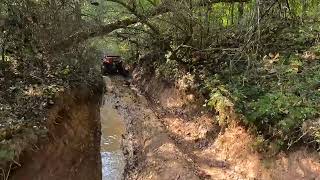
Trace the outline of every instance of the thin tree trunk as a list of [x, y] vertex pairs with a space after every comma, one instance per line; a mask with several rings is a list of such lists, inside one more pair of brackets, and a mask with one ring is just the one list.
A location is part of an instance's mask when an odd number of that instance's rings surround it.
[[[2, 48], [1, 46], [2, 51], [1, 58], [2, 56], [2, 61], [4, 64], [5, 58], [5, 42], [2, 42]], [[4, 41], [4, 40], [3, 39], [3, 41]]]
[[257, 0], [257, 18], [258, 32], [257, 30], [258, 34], [258, 39], [260, 43], [261, 30], [260, 21], [260, 17], [261, 11], [260, 13], [261, 9], [260, 10], [261, 6], [260, 8], [261, 3], [260, 0]]
[[82, 19], [81, 12], [81, 6], [80, 2], [76, 2], [75, 7], [75, 23], [76, 23], [78, 27], [80, 27]]
[[234, 22], [234, 4], [231, 4], [231, 23], [233, 26]]
[[289, 0], [286, 0], [286, 4], [288, 9], [288, 14], [290, 15], [291, 14], [295, 16], [295, 13], [294, 15], [292, 11], [291, 13], [291, 9], [290, 5]]
[[210, 20], [211, 6], [209, 6], [211, 5], [207, 6], [206, 17], [206, 37], [208, 37], [210, 32]]
[[242, 2], [240, 4], [239, 2], [238, 9], [238, 14], [239, 12], [238, 17], [238, 24], [240, 24], [243, 18], [244, 10], [244, 6]]

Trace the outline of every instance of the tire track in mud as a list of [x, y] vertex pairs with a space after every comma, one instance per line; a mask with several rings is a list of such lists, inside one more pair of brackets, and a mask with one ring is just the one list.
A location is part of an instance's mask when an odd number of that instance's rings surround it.
[[136, 91], [128, 86], [124, 85], [126, 81], [125, 79], [117, 76], [111, 77], [113, 78], [106, 77], [106, 91], [105, 102], [111, 104], [124, 119], [126, 126], [126, 133], [123, 138], [122, 147], [126, 160], [126, 165], [123, 179], [138, 179], [142, 180], [149, 179], [174, 180], [182, 179], [183, 180], [196, 180], [200, 179], [196, 174], [197, 171], [191, 163], [187, 160], [185, 155], [178, 147], [166, 132], [165, 128], [158, 118], [155, 112], [150, 107], [146, 98], [141, 95]]

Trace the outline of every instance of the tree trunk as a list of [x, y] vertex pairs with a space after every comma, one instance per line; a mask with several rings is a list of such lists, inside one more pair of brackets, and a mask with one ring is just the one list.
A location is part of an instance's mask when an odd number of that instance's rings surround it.
[[243, 3], [239, 3], [238, 8], [238, 14], [239, 12], [238, 17], [238, 24], [241, 24], [242, 18], [243, 20], [244, 8], [244, 4]]

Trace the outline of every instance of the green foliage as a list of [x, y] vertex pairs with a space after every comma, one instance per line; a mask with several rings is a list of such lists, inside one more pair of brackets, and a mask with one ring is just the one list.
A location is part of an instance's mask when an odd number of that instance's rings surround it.
[[265, 150], [266, 148], [268, 143], [266, 141], [261, 135], [258, 135], [255, 140], [252, 144], [252, 148], [257, 151], [260, 152], [266, 151]]
[[[246, 3], [213, 3], [204, 4], [197, 0], [188, 2], [171, 0], [161, 1], [153, 1], [136, 0], [128, 2], [120, 1], [126, 3], [126, 8], [119, 3], [109, 3], [122, 10], [123, 13], [115, 12], [108, 13], [105, 17], [119, 15], [118, 19], [136, 17], [141, 19], [140, 23], [135, 24], [127, 28], [115, 31], [112, 36], [123, 42], [113, 47], [133, 63], [147, 64], [159, 77], [173, 81], [178, 81], [188, 74], [193, 77], [194, 86], [208, 99], [206, 105], [218, 113], [220, 124], [226, 124], [231, 120], [230, 113], [235, 111], [244, 115], [243, 121], [262, 137], [257, 143], [275, 150], [288, 147], [300, 140], [305, 131], [302, 127], [308, 121], [313, 121], [319, 117], [320, 92], [319, 87], [320, 71], [319, 64], [320, 46], [315, 45], [320, 41], [319, 33], [320, 27], [318, 20], [320, 7], [316, 0], [304, 1], [297, 0], [281, 1], [250, 1]], [[170, 13], [166, 13], [156, 16], [145, 18], [155, 7], [166, 7]], [[320, 140], [318, 130], [312, 130], [312, 139]], [[156, 58], [146, 58], [136, 59], [152, 53]], [[104, 22], [109, 22], [107, 18]]]
[[[319, 89], [320, 77], [320, 62], [318, 61], [309, 62], [294, 55], [287, 58], [282, 58], [278, 63], [273, 65], [272, 70], [273, 68], [272, 75], [267, 71], [258, 77], [249, 77], [246, 83], [241, 82], [239, 78], [234, 78], [233, 83], [229, 83], [229, 86], [234, 95], [237, 96], [236, 101], [237, 107], [246, 117], [246, 122], [252, 126], [255, 126], [259, 132], [273, 139], [281, 139], [287, 142], [295, 141], [303, 133], [301, 128], [303, 123], [307, 120], [315, 119], [319, 116], [320, 106], [320, 93]], [[314, 138], [318, 138], [315, 134]]]
[[156, 72], [156, 76], [161, 77], [165, 79], [172, 80], [178, 79], [179, 77], [180, 72], [179, 69], [179, 64], [174, 60], [167, 59], [166, 62], [157, 64], [154, 66], [157, 67]]
[[258, 98], [257, 101], [250, 102], [246, 105], [248, 110], [246, 113], [248, 118], [249, 122], [254, 124], [263, 129], [265, 124], [274, 125], [284, 132], [278, 132], [282, 134], [285, 134], [291, 131], [296, 127], [300, 125], [305, 120], [311, 118], [316, 114], [317, 110], [314, 106], [309, 107], [308, 104], [302, 102], [303, 99], [293, 94], [287, 93], [287, 94], [280, 92], [271, 92], [273, 93], [268, 93]]
[[223, 86], [219, 86], [216, 88], [212, 89], [211, 93], [210, 98], [207, 103], [209, 107], [216, 110], [219, 114], [218, 119], [219, 124], [221, 125], [225, 125], [231, 121], [228, 119], [232, 118], [232, 111], [234, 107], [234, 105], [230, 99], [225, 95], [227, 91]]
[[[246, 3], [224, 3], [202, 4], [198, 0], [178, 3], [174, 0], [160, 1], [152, 1], [136, 0], [125, 3], [129, 8], [122, 7], [124, 12], [119, 19], [129, 17], [130, 8], [136, 8], [134, 13], [136, 17], [141, 18], [159, 4], [169, 9], [171, 13], [166, 13], [148, 19], [148, 22], [142, 21], [125, 29], [117, 30], [113, 35], [123, 42], [124, 51], [119, 51], [132, 62], [148, 64], [155, 72], [158, 77], [173, 81], [178, 81], [186, 75], [191, 74], [200, 93], [207, 97], [206, 105], [218, 113], [220, 124], [227, 124], [232, 118], [230, 112], [235, 111], [244, 115], [243, 119], [246, 124], [256, 130], [263, 140], [259, 139], [257, 144], [263, 144], [264, 148], [270, 147], [276, 151], [280, 148], [284, 148], [299, 140], [304, 131], [302, 127], [305, 122], [316, 119], [319, 115], [320, 94], [319, 87], [320, 71], [319, 64], [320, 46], [315, 45], [319, 42], [320, 25], [317, 19], [320, 8], [319, 4], [316, 0], [306, 1], [294, 0], [273, 2], [269, 1], [250, 1]], [[154, 54], [156, 58], [136, 60], [137, 56], [143, 57], [149, 53]], [[318, 131], [312, 130], [312, 138], [318, 140]], [[305, 52], [312, 51], [311, 55]], [[120, 3], [116, 8], [121, 8]]]
[[0, 162], [5, 162], [10, 161], [14, 159], [15, 155], [14, 151], [12, 149], [8, 149], [4, 147], [1, 147], [0, 150]]

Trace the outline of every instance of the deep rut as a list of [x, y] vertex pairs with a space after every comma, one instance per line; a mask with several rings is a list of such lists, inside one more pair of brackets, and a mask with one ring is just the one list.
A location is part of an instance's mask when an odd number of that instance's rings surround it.
[[127, 164], [125, 168], [124, 179], [139, 179], [143, 180], [148, 179], [174, 180], [178, 179], [193, 180], [199, 179], [194, 168], [190, 163], [184, 154], [166, 132], [165, 128], [154, 112], [150, 107], [146, 98], [139, 94], [139, 92], [132, 87], [126, 86], [125, 80], [120, 77], [114, 77], [110, 78], [106, 77], [107, 90], [106, 92], [105, 101], [113, 106], [124, 120], [126, 125], [126, 133], [123, 140], [122, 145]]

